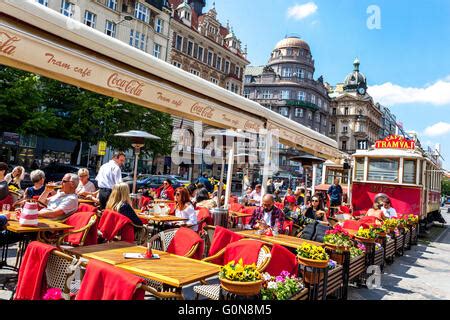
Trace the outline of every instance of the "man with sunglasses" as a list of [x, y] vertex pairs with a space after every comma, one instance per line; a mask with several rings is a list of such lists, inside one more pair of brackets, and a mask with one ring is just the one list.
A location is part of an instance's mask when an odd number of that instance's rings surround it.
[[279, 232], [282, 233], [284, 232], [284, 226], [285, 216], [283, 212], [278, 208], [274, 205], [274, 200], [273, 195], [269, 194], [265, 194], [262, 200], [262, 206], [257, 208], [254, 212], [251, 218], [249, 225], [252, 228], [258, 228], [260, 224], [266, 225], [272, 228], [277, 227]]
[[39, 217], [47, 218], [57, 220], [62, 220], [66, 218], [78, 210], [78, 197], [75, 191], [79, 183], [79, 179], [77, 174], [66, 173], [62, 180], [61, 190], [59, 190], [57, 194], [49, 198], [48, 199], [48, 195], [55, 189], [47, 184], [44, 191], [39, 198], [38, 201], [47, 206], [47, 207], [39, 211]]

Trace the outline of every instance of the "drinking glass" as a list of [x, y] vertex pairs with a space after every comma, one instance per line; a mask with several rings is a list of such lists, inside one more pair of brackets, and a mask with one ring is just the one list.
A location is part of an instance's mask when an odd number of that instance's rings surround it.
[[6, 215], [8, 214], [11, 208], [10, 204], [3, 204], [2, 209], [2, 213]]

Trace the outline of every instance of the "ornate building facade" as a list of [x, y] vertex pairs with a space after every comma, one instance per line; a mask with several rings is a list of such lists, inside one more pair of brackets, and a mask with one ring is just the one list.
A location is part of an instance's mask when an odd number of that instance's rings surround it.
[[148, 53], [162, 60], [167, 60], [168, 56], [169, 39], [169, 32], [170, 10], [165, 0], [52, 0], [34, 0], [37, 2], [60, 13], [119, 40]]
[[374, 103], [372, 98], [367, 92], [367, 80], [364, 74], [359, 71], [360, 63], [357, 58], [354, 62], [354, 70], [345, 79], [343, 84], [337, 84], [330, 92], [330, 97], [332, 97], [329, 136], [337, 141], [339, 146], [340, 150], [349, 153], [353, 153], [358, 149], [367, 149], [372, 145], [383, 135], [383, 125], [382, 120], [383, 112], [379, 103]]

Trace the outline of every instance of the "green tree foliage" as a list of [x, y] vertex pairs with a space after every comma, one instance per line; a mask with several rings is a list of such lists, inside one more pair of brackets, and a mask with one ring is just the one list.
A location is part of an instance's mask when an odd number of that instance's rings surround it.
[[172, 146], [171, 141], [172, 123], [170, 115], [101, 95], [50, 79], [0, 65], [0, 116], [2, 120], [2, 131], [9, 131], [24, 134], [32, 134], [86, 142], [94, 144], [101, 140], [106, 140], [111, 147], [124, 150], [130, 148], [131, 142], [126, 139], [114, 137], [115, 133], [131, 130], [143, 130], [160, 137], [162, 140], [152, 141], [146, 141], [143, 152], [159, 155], [169, 154]]
[[449, 195], [450, 197], [450, 179], [448, 178], [443, 178], [441, 183], [442, 185], [442, 191], [441, 189], [442, 195]]

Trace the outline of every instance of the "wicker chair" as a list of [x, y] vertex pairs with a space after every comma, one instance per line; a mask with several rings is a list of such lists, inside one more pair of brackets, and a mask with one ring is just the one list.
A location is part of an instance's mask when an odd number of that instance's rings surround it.
[[50, 254], [45, 271], [47, 286], [49, 288], [58, 288], [62, 291], [64, 299], [69, 300], [70, 298], [70, 293], [75, 294], [78, 292], [81, 282], [80, 275], [82, 260], [79, 260], [62, 252], [54, 250]]
[[64, 239], [70, 235], [73, 234], [79, 233], [83, 233], [79, 246], [83, 246], [86, 239], [86, 237], [89, 232], [90, 228], [94, 225], [97, 220], [97, 215], [93, 214], [88, 223], [83, 227], [79, 229], [67, 232], [58, 238], [56, 245], [59, 250], [63, 251], [62, 247], [61, 247], [63, 244], [65, 249], [71, 247], [69, 243], [64, 243]]
[[[220, 284], [208, 284], [202, 280], [202, 285], [196, 286], [195, 285], [193, 289], [196, 294], [196, 299], [198, 300], [200, 295], [212, 300], [219, 300], [221, 295], [220, 294], [221, 289]], [[269, 264], [271, 257], [271, 250], [268, 245], [264, 244], [259, 252], [256, 264], [258, 271], [262, 273], [266, 269]], [[225, 252], [226, 248], [224, 248], [216, 254], [212, 256], [206, 258], [201, 261], [207, 262], [216, 259], [222, 256]], [[255, 241], [248, 239], [243, 239], [239, 241]]]
[[[160, 232], [154, 236], [149, 240], [150, 243], [152, 248], [155, 249], [163, 251], [167, 251], [168, 248], [171, 242], [175, 236], [177, 231], [180, 229], [178, 228], [172, 228], [174, 229], [170, 229], [163, 231]], [[196, 252], [198, 248], [198, 244], [194, 244], [191, 248], [184, 256], [189, 258], [193, 257]]]

